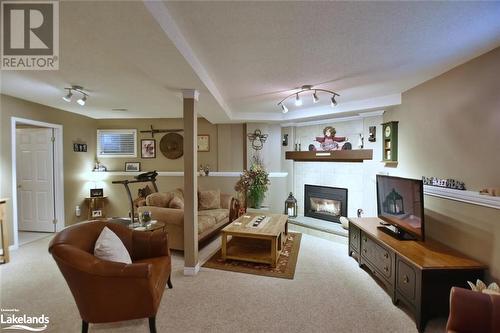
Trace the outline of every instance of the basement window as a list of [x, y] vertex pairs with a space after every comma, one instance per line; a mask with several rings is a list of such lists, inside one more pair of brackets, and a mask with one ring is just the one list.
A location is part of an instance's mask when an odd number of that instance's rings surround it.
[[97, 131], [97, 157], [137, 157], [137, 130], [133, 129], [102, 129]]

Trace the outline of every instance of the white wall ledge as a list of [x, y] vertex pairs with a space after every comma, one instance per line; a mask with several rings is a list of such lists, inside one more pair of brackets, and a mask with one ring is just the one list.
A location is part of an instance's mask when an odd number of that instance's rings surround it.
[[463, 190], [458, 190], [447, 188], [438, 187], [434, 186], [424, 185], [424, 194], [431, 196], [452, 200], [476, 205], [497, 209], [500, 209], [500, 197], [495, 197], [487, 195], [482, 195], [477, 192], [473, 191]]
[[[243, 173], [239, 171], [233, 172], [210, 172], [208, 177], [241, 177], [239, 176]], [[108, 176], [136, 176], [144, 172], [136, 172], [114, 171], [107, 171], [102, 173]], [[157, 176], [164, 177], [180, 177], [184, 176], [184, 171], [159, 171]], [[269, 178], [283, 178], [287, 177], [288, 173], [286, 172], [269, 172]], [[199, 176], [202, 177], [206, 177], [208, 176]]]

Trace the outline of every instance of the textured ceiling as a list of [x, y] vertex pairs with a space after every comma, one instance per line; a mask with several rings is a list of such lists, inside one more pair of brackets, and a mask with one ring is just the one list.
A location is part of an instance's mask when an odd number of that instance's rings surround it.
[[[276, 103], [295, 88], [308, 83], [337, 91], [342, 95], [339, 101], [344, 102], [400, 93], [453, 67], [500, 45], [500, 2], [247, 2], [164, 2], [194, 51], [209, 73], [236, 117], [238, 113], [277, 112]], [[312, 107], [310, 100], [303, 108]], [[295, 108], [290, 102], [290, 115]]]
[[[61, 2], [60, 15], [60, 71], [1, 71], [1, 91], [6, 94], [69, 111], [97, 118], [164, 117], [182, 117], [182, 88], [194, 88], [200, 90], [200, 101], [198, 109], [201, 115], [218, 120], [223, 113], [217, 103], [173, 44], [163, 33], [142, 2], [82, 1], [77, 2]], [[90, 94], [86, 107], [82, 107], [75, 103], [66, 103], [61, 98], [65, 93], [64, 88], [73, 84], [82, 85]], [[115, 108], [127, 108], [126, 112], [111, 111]]]
[[[28, 100], [97, 118], [164, 117], [178, 117], [182, 115], [182, 101], [179, 91], [183, 88], [200, 89], [199, 113], [213, 122], [252, 120], [287, 120], [374, 109], [399, 103], [402, 92], [500, 45], [500, 2], [283, 2], [245, 2], [183, 1], [147, 2], [146, 6], [141, 1], [62, 1], [61, 6], [60, 71], [1, 71], [1, 92]], [[325, 95], [320, 95], [321, 102], [314, 106], [309, 98], [299, 110], [289, 103], [290, 112], [284, 117], [275, 104], [304, 83], [340, 92], [339, 106], [332, 111]], [[73, 84], [83, 85], [91, 93], [86, 107], [62, 102], [63, 88]], [[112, 108], [127, 108], [127, 112], [113, 112]]]

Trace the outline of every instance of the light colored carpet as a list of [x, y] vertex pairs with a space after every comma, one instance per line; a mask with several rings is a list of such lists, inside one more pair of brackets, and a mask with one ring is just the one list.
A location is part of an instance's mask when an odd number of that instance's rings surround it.
[[18, 238], [19, 246], [21, 246], [46, 237], [50, 237], [53, 236], [53, 233], [39, 232], [19, 231]]
[[[347, 247], [344, 239], [335, 242], [303, 234], [294, 280], [279, 279], [204, 268], [194, 277], [184, 277], [182, 256], [178, 253], [173, 254], [173, 272], [172, 281], [175, 289], [165, 291], [157, 318], [158, 332], [364, 332], [413, 332], [417, 332], [414, 321], [404, 311], [392, 305], [390, 297], [367, 273], [359, 268], [354, 260], [347, 256]], [[2, 308], [17, 308], [27, 315], [44, 314], [50, 317], [49, 332], [79, 332], [81, 322], [75, 303], [65, 282], [55, 263], [47, 251], [49, 237], [28, 244], [12, 252], [12, 262], [0, 266], [0, 299]], [[121, 323], [90, 325], [90, 332], [148, 332], [147, 320], [135, 320]], [[444, 332], [444, 323], [442, 319], [430, 321], [425, 332]], [[219, 238], [202, 250], [200, 258], [207, 258], [221, 244]]]

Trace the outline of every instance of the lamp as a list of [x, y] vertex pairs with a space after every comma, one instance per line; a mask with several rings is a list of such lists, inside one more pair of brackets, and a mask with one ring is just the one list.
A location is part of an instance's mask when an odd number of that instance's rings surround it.
[[290, 217], [297, 217], [297, 213], [298, 209], [297, 201], [294, 197], [292, 192], [291, 191], [288, 197], [285, 202], [285, 207], [284, 214], [287, 214], [289, 218]]
[[282, 99], [278, 104], [278, 105], [282, 110], [283, 113], [287, 113], [288, 109], [284, 103], [287, 99], [293, 96], [295, 97], [295, 106], [299, 107], [303, 105], [302, 98], [301, 100], [300, 94], [312, 92], [312, 100], [314, 104], [318, 103], [320, 99], [319, 100], [318, 92], [324, 92], [332, 95], [331, 100], [331, 106], [333, 107], [338, 104], [335, 98], [337, 96], [341, 96], [337, 93], [329, 90], [323, 89], [311, 89], [314, 87], [311, 85], [303, 85], [300, 89], [300, 91], [291, 94]]
[[67, 95], [63, 96], [62, 98], [68, 103], [72, 101], [73, 92], [77, 92], [82, 95], [76, 102], [80, 105], [83, 106], [85, 105], [89, 95], [85, 92], [84, 91], [82, 86], [74, 85], [70, 87], [63, 88], [68, 91]]

